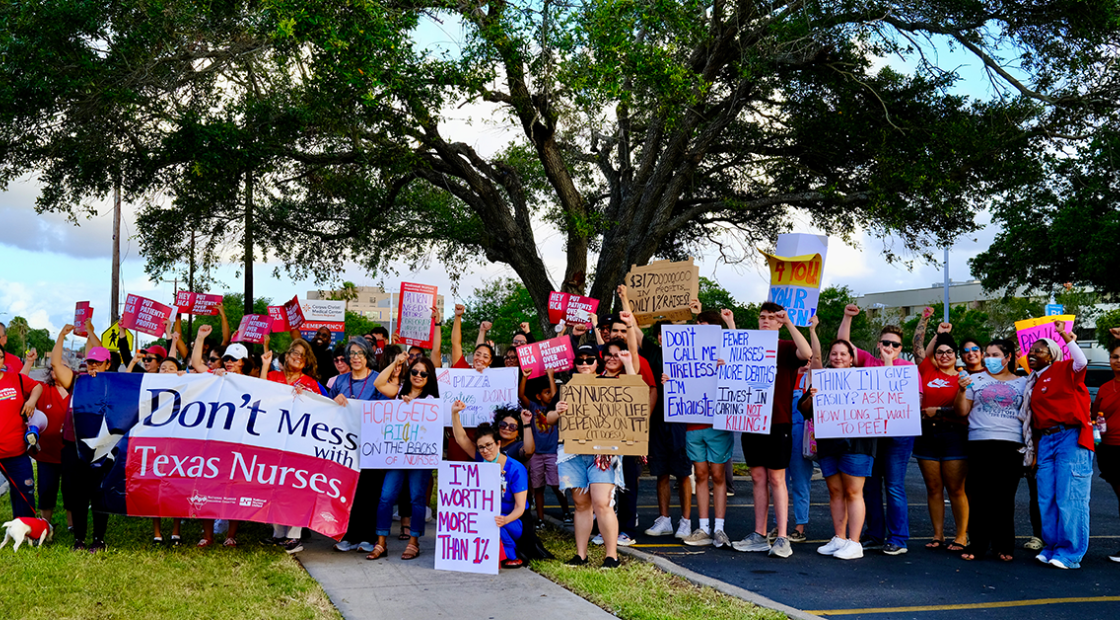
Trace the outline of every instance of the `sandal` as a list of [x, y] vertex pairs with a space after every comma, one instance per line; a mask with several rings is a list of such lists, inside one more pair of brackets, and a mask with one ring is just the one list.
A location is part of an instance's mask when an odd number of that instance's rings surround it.
[[203, 548], [211, 546], [215, 542], [211, 539], [207, 539], [203, 538], [197, 543], [196, 547]]
[[1000, 561], [1005, 562], [1009, 562], [1013, 561], [1013, 555], [1011, 554], [998, 554], [997, 557]]
[[223, 543], [223, 546], [228, 547], [237, 547], [237, 541], [232, 537], [227, 537]]
[[404, 560], [410, 560], [414, 559], [420, 555], [420, 551], [419, 547], [415, 544], [409, 543], [402, 554], [401, 559]]
[[947, 544], [946, 549], [950, 552], [959, 552], [963, 551], [967, 548], [963, 545], [954, 541]]
[[519, 559], [508, 559], [502, 562], [502, 568], [513, 569], [521, 568], [523, 564], [523, 561]]
[[405, 541], [411, 539], [410, 529], [406, 526], [402, 525], [399, 532], [398, 536], [398, 540]]
[[182, 537], [173, 535], [171, 538], [171, 546], [175, 547], [179, 547], [181, 544], [181, 538]]
[[925, 548], [933, 550], [938, 550], [942, 549], [945, 545], [945, 541], [942, 539], [934, 539], [925, 545]]
[[385, 557], [387, 551], [385, 547], [380, 544], [375, 544], [372, 551], [366, 556], [366, 560], [376, 560]]
[[962, 553], [960, 557], [961, 557], [962, 560], [969, 561], [973, 561], [977, 559], [975, 555], [970, 553]]

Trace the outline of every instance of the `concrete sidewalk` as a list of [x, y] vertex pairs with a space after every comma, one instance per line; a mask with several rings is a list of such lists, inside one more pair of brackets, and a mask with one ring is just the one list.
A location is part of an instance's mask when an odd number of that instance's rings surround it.
[[440, 618], [480, 618], [494, 620], [602, 620], [616, 617], [525, 567], [512, 570], [502, 569], [499, 576], [480, 575], [434, 570], [435, 546], [434, 523], [421, 540], [421, 555], [414, 560], [403, 561], [399, 558], [407, 543], [390, 538], [388, 557], [368, 562], [364, 553], [354, 552], [341, 553], [333, 550], [334, 541], [317, 534], [304, 544], [305, 550], [296, 555], [310, 575], [317, 580], [346, 619], [410, 620]]

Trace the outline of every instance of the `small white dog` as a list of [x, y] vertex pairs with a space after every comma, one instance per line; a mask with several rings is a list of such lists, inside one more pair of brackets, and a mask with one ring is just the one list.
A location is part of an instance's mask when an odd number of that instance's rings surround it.
[[46, 519], [38, 518], [19, 517], [1, 525], [6, 531], [4, 539], [0, 546], [0, 550], [11, 540], [15, 540], [13, 550], [18, 552], [18, 549], [25, 540], [30, 540], [29, 545], [33, 546], [36, 539], [40, 547], [48, 540], [53, 540], [53, 527]]

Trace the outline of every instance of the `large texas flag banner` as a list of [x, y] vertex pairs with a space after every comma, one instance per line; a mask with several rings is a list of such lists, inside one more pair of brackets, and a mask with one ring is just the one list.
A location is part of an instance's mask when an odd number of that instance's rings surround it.
[[79, 376], [73, 396], [74, 420], [80, 455], [103, 472], [103, 510], [137, 516], [241, 520], [307, 527], [336, 539], [345, 534], [359, 472], [360, 401], [344, 406], [306, 391], [297, 397], [289, 386], [245, 376], [99, 373], [97, 377]]

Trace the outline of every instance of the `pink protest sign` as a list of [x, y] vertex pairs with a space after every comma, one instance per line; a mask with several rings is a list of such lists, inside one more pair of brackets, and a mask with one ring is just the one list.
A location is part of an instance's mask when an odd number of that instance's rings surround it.
[[267, 309], [272, 322], [271, 332], [276, 333], [282, 333], [291, 331], [287, 321], [287, 314], [284, 306], [268, 306]]
[[283, 306], [288, 327], [288, 329], [297, 329], [306, 321], [301, 307], [297, 295]]
[[137, 295], [129, 294], [126, 299], [119, 325], [126, 329], [134, 329], [139, 332], [159, 337], [163, 336], [169, 325], [174, 319], [177, 309]]
[[236, 342], [245, 342], [257, 344], [262, 343], [265, 337], [271, 333], [273, 326], [273, 319], [269, 315], [253, 314], [244, 315], [233, 340]]
[[78, 302], [76, 306], [73, 324], [75, 328], [73, 333], [77, 336], [87, 336], [88, 334], [85, 329], [86, 321], [93, 315], [93, 310], [88, 301], [83, 302]]
[[563, 320], [568, 324], [576, 324], [581, 323], [590, 325], [590, 315], [595, 314], [599, 304], [598, 299], [554, 291], [550, 293], [549, 302], [549, 322], [556, 324]]
[[566, 293], [554, 291], [550, 293], [549, 302], [549, 321], [553, 324], [558, 324], [566, 315], [565, 311], [569, 295]]
[[223, 300], [223, 296], [200, 293], [196, 293], [188, 291], [177, 291], [175, 304], [180, 314], [207, 315], [217, 315]]
[[431, 348], [434, 329], [434, 320], [432, 308], [436, 305], [437, 294], [438, 290], [436, 286], [406, 282], [402, 282], [398, 302], [398, 325], [397, 332], [401, 343], [410, 346], [417, 346], [423, 348]]
[[532, 370], [529, 378], [544, 376], [548, 370], [561, 371], [571, 370], [574, 362], [574, 353], [571, 347], [571, 340], [564, 336], [544, 341], [524, 345], [517, 348], [520, 368]]
[[[1068, 315], [1055, 315], [1029, 319], [1015, 322], [1016, 332], [1021, 355], [1026, 356], [1029, 352], [1032, 345], [1041, 338], [1048, 338], [1055, 341], [1061, 349], [1064, 359], [1070, 359], [1070, 352], [1066, 343], [1058, 334], [1056, 322], [1063, 322], [1063, 330], [1067, 333], [1071, 333], [1076, 316]], [[1025, 359], [1021, 363], [1025, 367]]]

